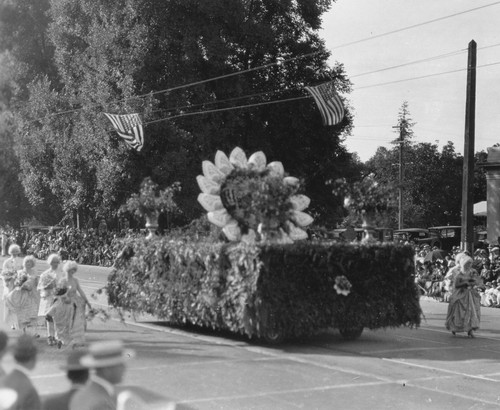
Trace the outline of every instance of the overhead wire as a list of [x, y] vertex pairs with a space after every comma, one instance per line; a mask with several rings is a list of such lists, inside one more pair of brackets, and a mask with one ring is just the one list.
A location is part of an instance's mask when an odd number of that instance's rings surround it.
[[[241, 109], [253, 107], [274, 104], [312, 98], [309, 96], [302, 96], [298, 97], [279, 100], [268, 101], [260, 103], [238, 106], [229, 107], [225, 108], [210, 110], [197, 111], [184, 113], [147, 122], [144, 123], [145, 125], [187, 116], [199, 115], [213, 113], [215, 112], [228, 111], [235, 109]], [[465, 68], [461, 68], [463, 69], [452, 70], [444, 72], [430, 74], [422, 76], [408, 78], [381, 83], [358, 87], [355, 89], [362, 89], [387, 85], [433, 77], [459, 72], [468, 70]], [[500, 64], [500, 61], [492, 63], [477, 66], [476, 68], [482, 68]]]
[[[167, 93], [176, 90], [203, 84], [209, 82], [231, 77], [262, 69], [287, 63], [299, 59], [326, 52], [324, 50], [313, 52], [302, 55], [285, 59], [259, 66], [207, 79], [156, 91], [151, 91], [145, 94], [109, 102], [108, 104], [114, 103], [118, 103], [134, 99], [138, 99], [162, 93]], [[397, 33], [415, 28], [440, 21], [489, 7], [500, 4], [500, 0], [496, 2], [466, 10], [449, 15], [429, 20], [387, 32], [346, 43], [333, 47], [333, 50], [372, 40]], [[82, 110], [83, 106], [75, 109], [67, 110], [49, 114], [43, 117], [32, 120], [32, 122], [58, 115], [68, 114]], [[87, 106], [86, 108], [102, 106], [102, 103]]]

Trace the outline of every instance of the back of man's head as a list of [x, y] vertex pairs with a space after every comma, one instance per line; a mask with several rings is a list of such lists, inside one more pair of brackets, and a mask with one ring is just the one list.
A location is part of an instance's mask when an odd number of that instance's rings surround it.
[[0, 331], [0, 358], [4, 355], [7, 349], [8, 343], [9, 338], [6, 332], [2, 331]]
[[23, 333], [18, 339], [14, 346], [13, 351], [13, 355], [15, 360], [20, 364], [25, 365], [32, 362], [36, 361], [37, 352], [37, 348], [32, 337]]

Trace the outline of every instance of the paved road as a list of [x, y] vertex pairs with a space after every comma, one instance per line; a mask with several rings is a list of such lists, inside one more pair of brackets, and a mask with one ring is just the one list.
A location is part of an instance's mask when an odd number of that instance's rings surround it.
[[[419, 329], [400, 328], [364, 332], [359, 340], [345, 342], [335, 330], [329, 331], [309, 340], [273, 347], [253, 344], [243, 338], [164, 326], [160, 323], [143, 320], [137, 323], [121, 323], [115, 320], [104, 322], [95, 320], [89, 324], [87, 339], [91, 341], [119, 338], [138, 353], [129, 363], [125, 383], [149, 389], [176, 401], [180, 408], [205, 409], [405, 409], [500, 409], [500, 309], [482, 308], [481, 328], [476, 338], [453, 337], [443, 328], [447, 305], [427, 299], [420, 301], [426, 318]], [[59, 366], [64, 362], [66, 352], [50, 348], [40, 341], [40, 361], [34, 373], [35, 384], [41, 392], [48, 393], [65, 389], [67, 385]], [[86, 290], [97, 289], [105, 280], [108, 270], [101, 268], [80, 267], [79, 277]]]

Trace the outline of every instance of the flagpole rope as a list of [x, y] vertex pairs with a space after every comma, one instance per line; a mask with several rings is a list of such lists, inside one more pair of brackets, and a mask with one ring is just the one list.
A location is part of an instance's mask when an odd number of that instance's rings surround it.
[[[302, 55], [256, 67], [245, 70], [203, 80], [197, 82], [191, 83], [157, 91], [151, 92], [137, 96], [113, 101], [116, 103], [147, 97], [147, 96], [170, 92], [176, 90], [202, 84], [208, 82], [243, 74], [249, 72], [287, 63], [299, 59], [322, 53], [327, 53], [329, 50], [322, 50]], [[500, 4], [500, 0], [496, 2], [470, 9], [464, 11], [441, 17], [398, 29], [377, 35], [342, 44], [332, 48], [333, 50], [357, 44], [397, 33], [454, 17], [479, 10], [485, 8]], [[54, 116], [72, 113], [82, 110], [84, 107], [53, 113], [30, 121], [30, 123]], [[103, 104], [94, 104], [84, 108], [90, 108], [101, 106]]]

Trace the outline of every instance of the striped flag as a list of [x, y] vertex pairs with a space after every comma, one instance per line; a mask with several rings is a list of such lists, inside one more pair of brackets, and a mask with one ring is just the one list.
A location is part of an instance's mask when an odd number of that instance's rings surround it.
[[320, 111], [324, 125], [334, 125], [338, 123], [343, 119], [345, 113], [341, 99], [336, 92], [332, 81], [312, 87], [304, 87], [313, 97]]
[[141, 120], [138, 113], [122, 115], [104, 113], [118, 133], [130, 147], [139, 151], [142, 149], [144, 142], [143, 128]]

